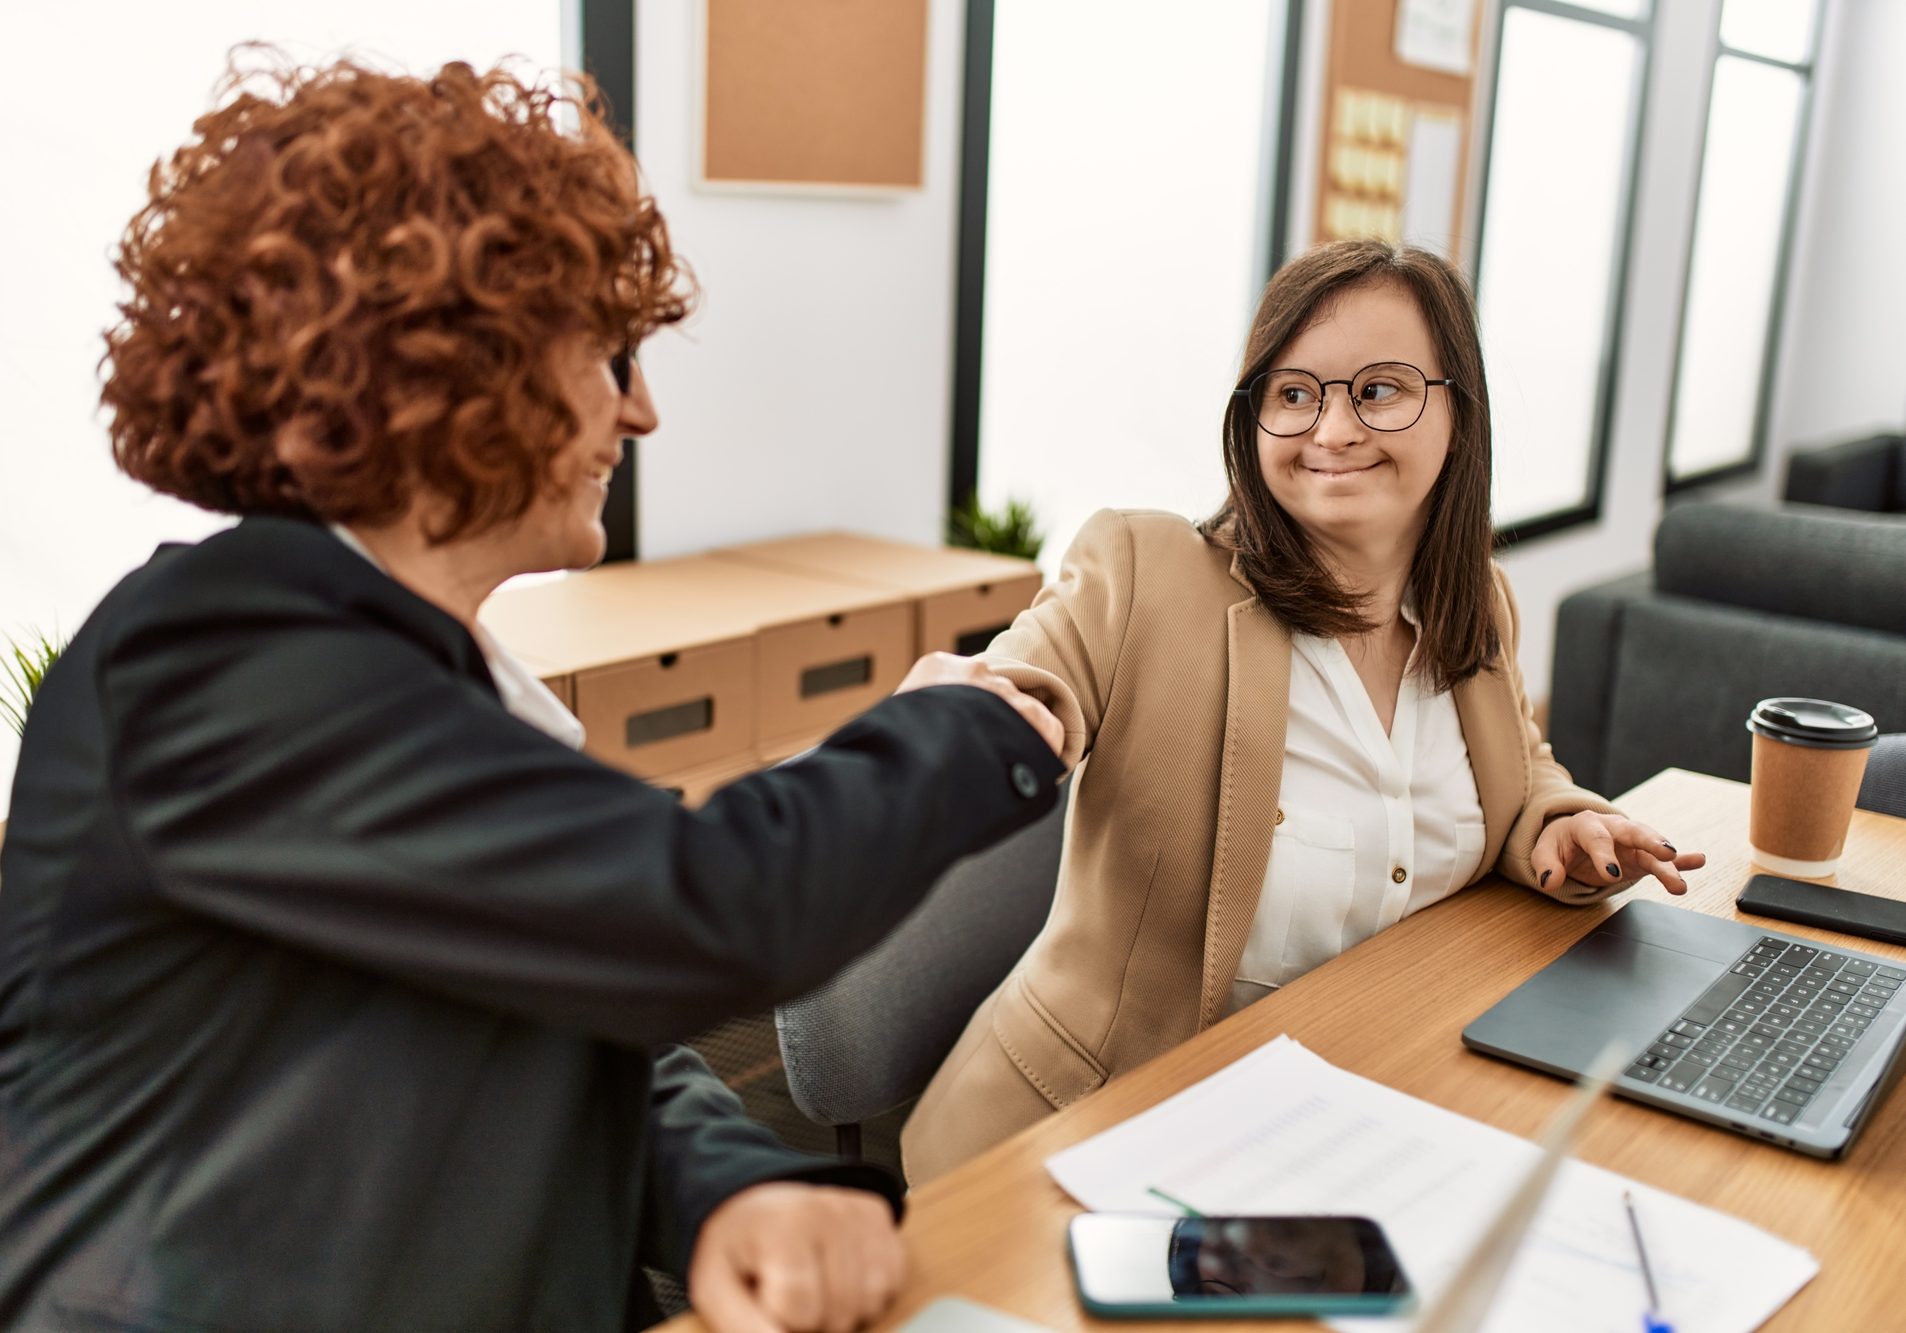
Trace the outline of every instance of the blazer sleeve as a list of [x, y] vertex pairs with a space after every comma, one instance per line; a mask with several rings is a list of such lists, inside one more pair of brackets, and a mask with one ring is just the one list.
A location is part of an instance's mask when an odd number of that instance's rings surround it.
[[1129, 520], [1116, 510], [1100, 510], [1086, 522], [1064, 557], [1058, 579], [1041, 590], [1031, 606], [991, 643], [981, 659], [1028, 694], [1040, 699], [1061, 723], [1066, 735], [1061, 761], [1069, 772], [1090, 750], [1106, 710], [1130, 612], [1134, 583], [1134, 544]]
[[1059, 766], [1049, 746], [998, 696], [969, 686], [919, 690], [882, 702], [802, 760], [734, 783], [697, 810], [562, 745], [506, 713], [482, 683], [451, 671], [420, 644], [364, 617], [289, 598], [146, 617], [111, 644], [98, 668], [114, 814], [159, 901], [259, 937], [478, 1005], [634, 1046], [680, 1040], [732, 1015], [759, 1011], [814, 987], [893, 928], [951, 862], [1031, 821], [1053, 804]]
[[1520, 667], [1519, 651], [1520, 633], [1519, 611], [1506, 575], [1498, 565], [1494, 572], [1502, 623], [1505, 627], [1504, 663], [1520, 718], [1527, 751], [1529, 776], [1527, 800], [1511, 826], [1495, 869], [1506, 878], [1568, 904], [1583, 905], [1603, 900], [1637, 882], [1632, 877], [1612, 884], [1593, 884], [1570, 878], [1541, 887], [1530, 862], [1534, 847], [1545, 825], [1552, 819], [1586, 811], [1620, 814], [1618, 809], [1602, 797], [1576, 785], [1567, 770], [1556, 759], [1537, 726]]
[[775, 1180], [861, 1189], [883, 1196], [897, 1219], [902, 1215], [904, 1189], [894, 1176], [877, 1166], [809, 1155], [787, 1148], [767, 1129], [747, 1118], [739, 1097], [712, 1073], [698, 1054], [684, 1047], [672, 1046], [657, 1052], [645, 1140], [649, 1150], [639, 1262], [679, 1278], [684, 1276], [703, 1222], [719, 1205], [745, 1188]]

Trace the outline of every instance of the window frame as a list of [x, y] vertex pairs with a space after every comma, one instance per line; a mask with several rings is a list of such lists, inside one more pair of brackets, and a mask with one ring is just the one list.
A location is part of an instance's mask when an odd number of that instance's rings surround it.
[[[1816, 77], [1827, 8], [1833, 0], [1816, 0], [1805, 61], [1788, 62], [1726, 46], [1720, 36], [1726, 0], [1715, 4], [1698, 157], [1702, 173], [1688, 221], [1668, 403], [1660, 450], [1662, 494], [1669, 497], [1686, 490], [1757, 477], [1766, 463], [1773, 386], [1780, 368], [1782, 336], [1790, 281], [1801, 186], [1805, 173], [1815, 100]], [[1792, 158], [1783, 197], [1783, 210], [1766, 334], [1763, 341], [1758, 390], [1748, 456], [1678, 477], [1673, 468], [1672, 449], [1687, 340], [1689, 308], [1701, 205], [1706, 189], [1705, 156], [1712, 125], [1715, 76], [1723, 56], [1736, 58], [1798, 74], [1803, 81]]]
[[1628, 18], [1556, 0], [1502, 0], [1495, 8], [1488, 77], [1487, 132], [1481, 140], [1475, 235], [1468, 266], [1475, 279], [1475, 294], [1480, 314], [1482, 258], [1489, 231], [1489, 197], [1495, 121], [1501, 73], [1503, 32], [1510, 9], [1522, 9], [1624, 32], [1640, 44], [1639, 62], [1627, 112], [1624, 170], [1617, 210], [1618, 225], [1605, 315], [1594, 423], [1591, 428], [1587, 494], [1581, 503], [1495, 526], [1495, 545], [1498, 550], [1598, 522], [1603, 514], [1623, 348], [1622, 332], [1631, 277], [1643, 131], [1645, 127], [1655, 55], [1657, 14], [1665, 0], [1650, 0], [1645, 17]]
[[[630, 0], [567, 0], [578, 7], [581, 67], [595, 79], [606, 104], [607, 118], [633, 151], [636, 139], [636, 5]], [[610, 477], [602, 519], [607, 539], [603, 564], [635, 561], [639, 557], [638, 500], [635, 438], [625, 438], [622, 454]]]

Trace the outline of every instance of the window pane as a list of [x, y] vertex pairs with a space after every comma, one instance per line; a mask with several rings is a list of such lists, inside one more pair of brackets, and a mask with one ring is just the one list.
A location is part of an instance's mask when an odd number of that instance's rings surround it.
[[998, 5], [995, 30], [978, 491], [989, 506], [1014, 496], [1032, 502], [1048, 541], [1042, 562], [1053, 568], [1086, 516], [1106, 506], [1163, 508], [1198, 517], [1215, 510], [1225, 494], [1220, 428], [1261, 277], [1267, 184], [1261, 180], [1268, 108], [1275, 108], [1280, 61], [1270, 49], [1283, 30], [1282, 5], [1253, 0], [1212, 0], [1167, 9], [1145, 0], [1044, 0]]
[[1803, 63], [1809, 60], [1817, 0], [1724, 0], [1720, 32], [1722, 45], [1731, 49], [1791, 63]]
[[1638, 40], [1619, 30], [1513, 7], [1505, 13], [1492, 131], [1478, 289], [1494, 423], [1494, 519], [1500, 528], [1588, 502], [1613, 292], [1630, 142], [1630, 109], [1641, 56]]
[[1725, 55], [1717, 62], [1707, 131], [1669, 451], [1670, 476], [1680, 478], [1750, 457], [1760, 394], [1766, 368], [1764, 360], [1804, 85], [1803, 77], [1791, 71]]
[[1649, 12], [1648, 0], [1563, 0], [1579, 8], [1588, 9], [1624, 18], [1642, 18]]

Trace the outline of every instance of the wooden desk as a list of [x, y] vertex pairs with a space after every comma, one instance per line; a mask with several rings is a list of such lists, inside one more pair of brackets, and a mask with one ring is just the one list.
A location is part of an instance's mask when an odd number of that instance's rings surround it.
[[[1118, 1326], [1085, 1318], [1076, 1301], [1064, 1248], [1064, 1227], [1078, 1207], [1044, 1172], [1047, 1156], [1145, 1109], [1284, 1032], [1340, 1067], [1526, 1138], [1535, 1136], [1570, 1090], [1563, 1082], [1465, 1050], [1458, 1034], [1471, 1019], [1561, 953], [1623, 900], [1670, 898], [1652, 879], [1613, 904], [1575, 910], [1502, 882], [1478, 886], [1407, 920], [914, 1194], [905, 1227], [913, 1262], [911, 1279], [885, 1327], [902, 1322], [936, 1297], [958, 1294], [1059, 1329]], [[1764, 1327], [1774, 1330], [1879, 1330], [1906, 1322], [1906, 1235], [1897, 1219], [1906, 1193], [1906, 1088], [1897, 1088], [1842, 1163], [1823, 1162], [1616, 1098], [1592, 1111], [1577, 1157], [1746, 1219], [1813, 1251], [1821, 1273]], [[1619, 799], [1623, 809], [1685, 849], [1708, 852], [1708, 868], [1693, 874], [1681, 905], [1727, 917], [1751, 870], [1746, 856], [1747, 787], [1728, 781], [1670, 769]], [[1906, 820], [1857, 812], [1837, 883], [1856, 890], [1906, 899]], [[1771, 928], [1906, 961], [1906, 949], [1747, 916]], [[1182, 1325], [1212, 1333], [1213, 1322]], [[684, 1315], [679, 1333], [699, 1326]]]

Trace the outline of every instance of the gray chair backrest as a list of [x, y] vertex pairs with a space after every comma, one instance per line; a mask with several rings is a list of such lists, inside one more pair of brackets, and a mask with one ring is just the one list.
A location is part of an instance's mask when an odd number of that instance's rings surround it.
[[824, 1125], [854, 1125], [900, 1106], [923, 1090], [981, 1002], [1009, 972], [1047, 920], [1055, 894], [1070, 783], [1066, 783], [1055, 809], [1036, 823], [949, 869], [917, 910], [889, 936], [820, 989], [776, 1009], [776, 1026], [792, 1101], [807, 1118]]
[[1859, 808], [1906, 818], [1906, 733], [1883, 734], [1870, 755], [1857, 802]]

